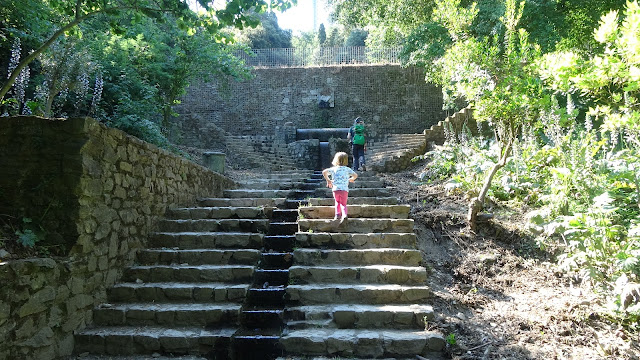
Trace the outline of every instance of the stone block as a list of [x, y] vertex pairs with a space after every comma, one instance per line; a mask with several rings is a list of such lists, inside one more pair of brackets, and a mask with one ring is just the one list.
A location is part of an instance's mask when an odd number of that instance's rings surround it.
[[0, 326], [4, 324], [10, 317], [11, 310], [11, 306], [10, 303], [6, 302], [0, 302]]
[[378, 358], [383, 356], [384, 352], [383, 343], [381, 337], [379, 333], [375, 331], [361, 331], [356, 334], [357, 341], [354, 347], [354, 351], [357, 356], [361, 357], [365, 357]]
[[355, 333], [351, 331], [340, 331], [329, 335], [326, 340], [327, 354], [328, 355], [352, 356], [354, 351], [353, 352], [353, 348], [355, 337]]
[[281, 342], [285, 350], [289, 353], [294, 354], [317, 355], [325, 355], [327, 352], [326, 341], [325, 343], [326, 334], [322, 331], [306, 330], [295, 332], [295, 335], [286, 335], [281, 338]]
[[[54, 333], [50, 327], [46, 327], [40, 329], [27, 340], [17, 345], [31, 348], [37, 348], [48, 347], [54, 343]], [[56, 355], [53, 347], [49, 350], [47, 350], [47, 355], [51, 351], [52, 355]], [[53, 359], [54, 356], [49, 357], [44, 357], [46, 358]]]
[[418, 334], [399, 332], [389, 332], [391, 331], [383, 333], [384, 346], [387, 353], [399, 356], [409, 356], [423, 353], [425, 347], [427, 343], [426, 337]]
[[140, 334], [134, 338], [134, 343], [147, 352], [157, 351], [161, 349], [160, 341], [159, 337], [155, 334]]
[[203, 152], [203, 166], [211, 170], [224, 175], [225, 161], [225, 154], [221, 152]]
[[198, 347], [198, 340], [195, 334], [172, 330], [165, 330], [160, 338], [160, 343], [162, 347], [165, 351], [183, 353]]
[[19, 308], [18, 314], [20, 317], [24, 317], [33, 314], [46, 310], [49, 306], [49, 302], [55, 299], [56, 294], [54, 287], [49, 286], [41, 290], [30, 296], [29, 300], [23, 305]]
[[119, 308], [113, 308], [101, 306], [93, 312], [93, 320], [96, 324], [103, 325], [121, 325], [125, 323], [126, 313]]
[[444, 336], [441, 335], [436, 333], [432, 333], [427, 336], [427, 348], [432, 351], [441, 351], [445, 348], [446, 344], [446, 340], [445, 340]]
[[125, 333], [112, 333], [105, 337], [105, 353], [111, 355], [130, 355], [135, 353], [135, 347], [133, 339], [133, 334]]
[[58, 336], [55, 346], [56, 354], [56, 358], [61, 358], [66, 357], [72, 354], [74, 349], [74, 345], [75, 343], [73, 334], [69, 332], [69, 334]]
[[333, 311], [333, 320], [338, 328], [353, 328], [356, 322], [356, 315], [355, 311], [351, 310], [342, 310], [338, 311]]

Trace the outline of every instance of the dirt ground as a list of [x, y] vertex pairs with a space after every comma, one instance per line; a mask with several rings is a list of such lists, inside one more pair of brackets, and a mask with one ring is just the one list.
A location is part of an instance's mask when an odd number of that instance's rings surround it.
[[435, 320], [429, 327], [440, 331], [455, 345], [448, 346], [448, 355], [454, 359], [640, 359], [640, 334], [627, 332], [598, 315], [598, 308], [602, 306], [599, 298], [589, 289], [577, 284], [555, 268], [552, 254], [541, 251], [532, 240], [519, 230], [525, 228], [522, 221], [523, 209], [489, 209], [494, 217], [481, 223], [475, 235], [466, 228], [466, 199], [447, 196], [442, 187], [417, 183], [418, 168], [401, 173], [380, 175], [389, 187], [394, 187], [403, 202], [412, 205], [411, 215], [415, 219], [420, 247], [424, 254], [425, 265], [431, 270], [430, 283], [436, 296], [433, 305], [437, 315]]

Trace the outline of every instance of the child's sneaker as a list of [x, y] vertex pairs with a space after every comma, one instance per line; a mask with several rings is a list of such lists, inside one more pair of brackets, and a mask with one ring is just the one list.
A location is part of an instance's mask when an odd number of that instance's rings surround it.
[[341, 216], [340, 223], [341, 224], [342, 224], [346, 221], [347, 217], [348, 216], [343, 216], [342, 218]]

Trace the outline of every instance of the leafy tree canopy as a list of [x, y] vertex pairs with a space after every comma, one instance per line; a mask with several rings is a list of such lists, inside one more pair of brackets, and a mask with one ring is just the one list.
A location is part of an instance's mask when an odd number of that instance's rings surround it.
[[250, 28], [239, 31], [237, 37], [238, 42], [244, 44], [253, 49], [282, 48], [289, 48], [293, 45], [291, 44], [292, 34], [290, 30], [285, 30], [280, 28], [278, 23], [276, 14], [273, 12], [267, 12], [256, 15], [260, 21], [260, 25], [254, 28]]
[[198, 15], [189, 8], [187, 0], [51, 0], [46, 3], [46, 9], [41, 17], [36, 17], [31, 20], [26, 20], [33, 11], [32, 5], [37, 4], [35, 0], [20, 1], [16, 0], [1, 0], [2, 15], [18, 27], [4, 25], [0, 33], [6, 37], [8, 33], [29, 32], [27, 25], [33, 25], [38, 32], [47, 33], [43, 28], [55, 29], [52, 35], [42, 37], [40, 43], [34, 47], [32, 51], [18, 63], [0, 90], [0, 99], [5, 96], [23, 69], [63, 35], [78, 32], [77, 25], [93, 17], [99, 17], [110, 24], [111, 31], [122, 34], [124, 30], [116, 20], [118, 15], [126, 13], [132, 15], [135, 21], [147, 17], [162, 21], [166, 20], [165, 15], [170, 14], [179, 28], [192, 31], [200, 27], [215, 35], [218, 41], [226, 41], [230, 39], [220, 30], [228, 26], [239, 28], [258, 25], [259, 21], [253, 14], [265, 11], [270, 5], [272, 9], [287, 9], [297, 0], [235, 0], [225, 0], [222, 6], [212, 0], [197, 0], [198, 4], [205, 10]]
[[[349, 28], [354, 27], [367, 28], [370, 32], [368, 44], [391, 45], [400, 45], [408, 41], [410, 47], [420, 38], [423, 44], [430, 43], [432, 32], [425, 29], [434, 29], [434, 25], [430, 25], [437, 0], [353, 0], [349, 1], [329, 0], [334, 9], [333, 17], [341, 24]], [[554, 50], [556, 47], [590, 49], [599, 45], [594, 42], [591, 32], [597, 25], [601, 14], [610, 10], [623, 8], [626, 0], [525, 0], [520, 26], [530, 34], [531, 41], [540, 45], [543, 51]], [[474, 2], [478, 13], [470, 27], [471, 34], [481, 37], [490, 37], [506, 31], [500, 19], [505, 10], [504, 0], [465, 0], [460, 3], [461, 8], [470, 8]]]
[[358, 29], [353, 29], [349, 34], [346, 40], [344, 45], [347, 46], [365, 46], [366, 44], [366, 40], [368, 36], [368, 32], [366, 30]]
[[324, 24], [320, 24], [318, 31], [318, 41], [321, 46], [324, 46], [327, 38], [326, 32]]

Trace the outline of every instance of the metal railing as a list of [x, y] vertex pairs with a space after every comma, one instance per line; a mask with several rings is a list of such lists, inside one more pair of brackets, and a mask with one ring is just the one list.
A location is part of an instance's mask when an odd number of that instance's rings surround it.
[[306, 67], [340, 65], [369, 65], [400, 64], [400, 60], [399, 55], [402, 47], [375, 48], [359, 47], [323, 47], [319, 48], [283, 48], [261, 49], [252, 49], [250, 53], [242, 52], [236, 53], [236, 56], [244, 60], [248, 66], [259, 67]]

